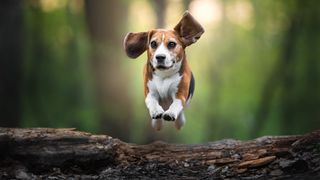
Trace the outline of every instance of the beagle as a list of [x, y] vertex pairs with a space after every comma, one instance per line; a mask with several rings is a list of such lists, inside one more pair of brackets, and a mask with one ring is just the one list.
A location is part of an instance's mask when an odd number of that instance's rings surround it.
[[146, 32], [128, 33], [124, 40], [124, 48], [128, 57], [132, 58], [136, 58], [146, 51], [147, 51], [147, 61], [144, 67], [144, 85], [145, 103], [149, 111], [152, 121], [152, 127], [157, 130], [161, 130], [162, 126], [163, 120], [170, 121], [174, 121], [175, 126], [178, 130], [183, 126], [186, 120], [184, 115], [183, 108], [190, 103], [194, 90], [195, 83], [194, 78], [186, 58], [185, 48], [190, 45], [196, 42], [204, 32], [203, 28], [193, 17], [187, 10], [182, 18], [173, 30], [158, 29], [154, 29]]

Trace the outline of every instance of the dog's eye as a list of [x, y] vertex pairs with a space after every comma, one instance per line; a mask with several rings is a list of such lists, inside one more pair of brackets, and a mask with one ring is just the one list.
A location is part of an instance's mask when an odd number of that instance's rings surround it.
[[171, 49], [172, 49], [176, 47], [176, 43], [174, 42], [169, 42], [168, 44], [168, 48]]
[[152, 41], [150, 44], [151, 48], [156, 49], [157, 47], [157, 42], [156, 41]]

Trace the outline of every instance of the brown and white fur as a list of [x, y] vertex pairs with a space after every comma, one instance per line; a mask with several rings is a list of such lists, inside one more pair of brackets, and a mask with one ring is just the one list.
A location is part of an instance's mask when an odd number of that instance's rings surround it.
[[130, 58], [136, 58], [146, 51], [148, 58], [144, 68], [144, 86], [145, 102], [150, 114], [153, 128], [161, 131], [163, 120], [171, 121], [175, 121], [175, 126], [178, 130], [185, 124], [185, 118], [183, 109], [190, 101], [193, 94], [194, 86], [194, 79], [186, 58], [185, 48], [190, 45], [196, 42], [204, 32], [204, 30], [200, 24], [196, 21], [188, 11], [186, 11], [182, 18], [173, 30], [158, 29], [154, 29], [146, 32], [130, 33], [127, 34], [124, 40], [124, 47], [127, 54]]

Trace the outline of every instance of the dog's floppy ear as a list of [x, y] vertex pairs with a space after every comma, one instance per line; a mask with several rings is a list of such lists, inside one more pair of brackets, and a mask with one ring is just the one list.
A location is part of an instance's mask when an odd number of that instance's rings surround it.
[[128, 33], [125, 38], [124, 41], [124, 48], [128, 57], [132, 58], [136, 58], [142, 54], [147, 48], [148, 34], [148, 32], [140, 32], [136, 33]]
[[180, 35], [181, 39], [185, 46], [188, 46], [197, 41], [201, 36], [204, 32], [204, 30], [202, 26], [198, 23], [188, 11], [186, 11], [183, 16], [181, 20], [179, 22], [174, 28], [175, 31]]

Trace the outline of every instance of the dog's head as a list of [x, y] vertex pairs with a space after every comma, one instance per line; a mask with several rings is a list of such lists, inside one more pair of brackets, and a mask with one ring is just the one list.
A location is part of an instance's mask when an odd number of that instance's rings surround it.
[[148, 55], [148, 59], [153, 69], [163, 71], [172, 69], [176, 69], [180, 67], [181, 63], [185, 56], [185, 52], [184, 49], [188, 46], [196, 42], [204, 32], [204, 30], [200, 24], [193, 18], [191, 14], [187, 10], [179, 22], [174, 28], [173, 30], [155, 29], [147, 32], [129, 33], [126, 36], [124, 40], [124, 47], [127, 55], [131, 58], [136, 58], [146, 51]]

